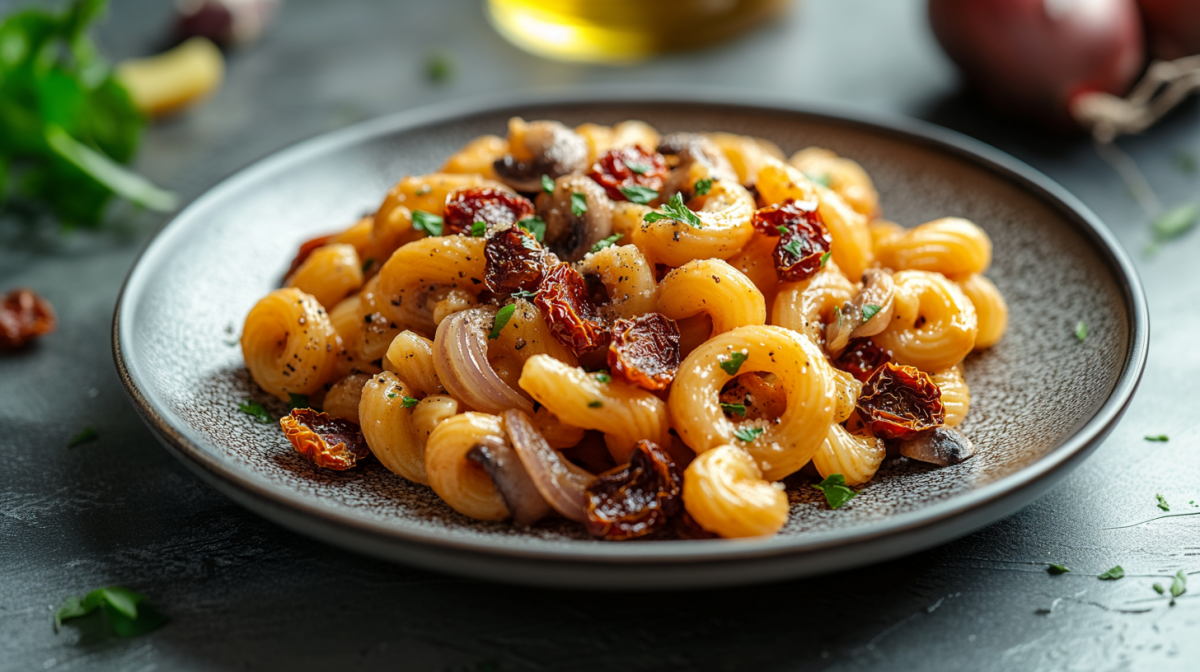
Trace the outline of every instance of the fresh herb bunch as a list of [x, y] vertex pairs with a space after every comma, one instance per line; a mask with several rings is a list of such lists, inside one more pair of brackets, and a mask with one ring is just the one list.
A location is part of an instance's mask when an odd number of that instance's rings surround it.
[[103, 14], [108, 0], [75, 0], [61, 13], [33, 8], [16, 11], [0, 21], [0, 198], [12, 193], [19, 198], [44, 203], [63, 224], [97, 226], [109, 199], [115, 194], [147, 208], [165, 211], [175, 208], [174, 196], [120, 165], [131, 162], [145, 121], [86, 33], [88, 27]]

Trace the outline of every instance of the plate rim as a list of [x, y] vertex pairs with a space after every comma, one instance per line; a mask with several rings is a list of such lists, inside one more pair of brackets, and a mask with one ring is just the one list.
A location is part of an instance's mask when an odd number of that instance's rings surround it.
[[[136, 410], [169, 450], [211, 483], [240, 502], [248, 498], [288, 512], [273, 515], [249, 508], [276, 521], [299, 514], [322, 526], [336, 525], [353, 535], [367, 535], [384, 544], [429, 546], [427, 550], [553, 562], [625, 564], [720, 563], [816, 553], [834, 547], [853, 547], [902, 535], [908, 531], [945, 525], [1030, 490], [1078, 464], [1115, 426], [1137, 390], [1148, 356], [1150, 320], [1144, 290], [1131, 258], [1102, 220], [1069, 191], [1027, 164], [980, 141], [925, 121], [838, 104], [808, 102], [728, 88], [686, 86], [656, 87], [601, 85], [563, 91], [531, 91], [457, 98], [394, 113], [294, 142], [230, 173], [183, 207], [145, 243], [122, 283], [112, 319], [112, 349], [117, 372]], [[139, 388], [124, 351], [121, 328], [131, 329], [134, 301], [127, 299], [142, 292], [150, 263], [198, 212], [244, 183], [330, 151], [370, 139], [431, 125], [533, 107], [615, 104], [710, 106], [760, 113], [791, 114], [826, 123], [860, 128], [956, 156], [1015, 184], [1058, 212], [1089, 240], [1113, 272], [1126, 307], [1129, 330], [1128, 350], [1111, 393], [1095, 414], [1063, 442], [1026, 467], [975, 490], [885, 520], [853, 528], [753, 540], [670, 540], [639, 544], [613, 544], [590, 540], [552, 541], [523, 537], [469, 538], [363, 519], [352, 512], [328, 511], [291, 489], [229, 466], [167, 421], [150, 398]]]

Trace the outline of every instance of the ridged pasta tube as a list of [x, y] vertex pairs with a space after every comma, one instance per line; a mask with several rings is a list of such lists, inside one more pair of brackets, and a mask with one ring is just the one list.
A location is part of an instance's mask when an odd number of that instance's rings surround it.
[[704, 313], [712, 319], [712, 335], [720, 334], [741, 326], [766, 324], [766, 308], [763, 296], [750, 280], [727, 263], [716, 259], [691, 261], [669, 272], [658, 286], [657, 311], [672, 319], [679, 320]]
[[596, 275], [607, 290], [609, 301], [598, 308], [607, 319], [639, 317], [654, 310], [657, 291], [653, 267], [648, 263], [638, 248], [632, 245], [609, 247], [587, 256], [578, 263], [578, 270], [583, 276]]
[[769, 536], [777, 533], [786, 522], [789, 511], [788, 499], [781, 484], [765, 480], [755, 460], [746, 451], [731, 445], [720, 445], [697, 456], [683, 473], [683, 500], [686, 511], [705, 530], [726, 538]]
[[373, 453], [388, 470], [416, 483], [427, 484], [424, 455], [426, 434], [419, 434], [414, 426], [414, 417], [421, 403], [430, 399], [440, 399], [433, 396], [414, 405], [405, 399], [415, 399], [417, 392], [392, 372], [383, 372], [373, 377], [363, 386], [359, 406], [360, 425], [367, 443]]
[[410, 386], [419, 397], [445, 393], [435, 367], [431, 340], [409, 331], [403, 331], [394, 338], [384, 359], [384, 369], [393, 372]]
[[381, 307], [384, 315], [402, 326], [426, 335], [434, 334], [435, 324], [425, 299], [434, 288], [456, 288], [475, 296], [481, 291], [485, 268], [484, 247], [486, 241], [483, 237], [448, 236], [422, 239], [408, 244], [397, 250], [380, 271], [378, 290], [382, 298]]
[[333, 244], [323, 246], [313, 251], [295, 272], [288, 278], [287, 286], [296, 288], [312, 296], [327, 309], [331, 309], [339, 302], [360, 289], [363, 283], [362, 264], [354, 246], [349, 244]]
[[918, 270], [940, 273], [954, 280], [964, 280], [973, 274], [983, 273], [991, 265], [992, 243], [986, 233], [974, 223], [962, 218], [949, 217], [932, 221], [910, 229], [901, 235], [888, 237], [878, 242], [877, 259], [885, 267], [897, 270]]
[[508, 141], [495, 135], [484, 135], [474, 139], [446, 160], [441, 169], [440, 173], [467, 174], [475, 174], [490, 180], [497, 180], [493, 166], [494, 162], [509, 152]]
[[788, 162], [792, 166], [802, 171], [805, 175], [821, 178], [828, 183], [829, 188], [839, 195], [857, 212], [869, 218], [875, 217], [878, 212], [878, 194], [868, 173], [855, 161], [839, 156], [833, 151], [818, 147], [809, 147], [792, 155]]
[[891, 351], [896, 363], [914, 366], [923, 371], [938, 371], [949, 368], [960, 362], [973, 349], [978, 329], [975, 310], [971, 302], [957, 285], [941, 274], [923, 271], [909, 270], [896, 272], [893, 277], [896, 286], [894, 311], [891, 326], [873, 338], [883, 348]]
[[315, 298], [295, 288], [286, 288], [271, 292], [253, 307], [245, 320], [241, 342], [244, 359], [253, 379], [267, 392], [286, 401], [290, 394], [311, 394], [332, 377], [336, 369], [339, 340], [325, 310]]
[[[633, 241], [651, 262], [676, 267], [693, 260], [724, 259], [734, 255], [750, 240], [755, 232], [751, 221], [755, 208], [754, 200], [743, 187], [729, 180], [715, 181], [706, 195], [693, 198], [687, 205], [699, 219], [701, 226], [695, 227], [683, 222], [665, 218], [652, 222], [642, 221], [633, 233]], [[701, 168], [703, 164], [697, 161], [692, 165]]]
[[467, 458], [467, 452], [476, 446], [509, 445], [500, 417], [481, 413], [469, 412], [454, 416], [439, 424], [429, 437], [425, 453], [425, 468], [430, 487], [452, 508], [462, 514], [478, 520], [503, 520], [511, 515], [491, 476], [477, 463]]
[[358, 372], [373, 374], [379, 371], [361, 352], [361, 339], [363, 320], [361, 310], [361, 296], [357, 294], [349, 297], [340, 302], [328, 313], [331, 324], [338, 336], [338, 344], [334, 350], [337, 362], [332, 378], [338, 378]]
[[993, 346], [1001, 340], [1006, 330], [1008, 321], [1008, 307], [1004, 298], [997, 288], [987, 277], [976, 274], [959, 283], [959, 286], [974, 306], [978, 322], [978, 332], [975, 343], [975, 349], [985, 349]]
[[818, 273], [809, 279], [794, 283], [781, 283], [773, 305], [771, 323], [803, 334], [816, 345], [824, 342], [824, 325], [832, 319], [834, 309], [853, 299], [857, 289], [839, 270], [835, 264], [830, 263]]
[[[744, 446], [769, 480], [779, 480], [804, 466], [820, 446], [834, 417], [835, 389], [830, 369], [818, 347], [806, 338], [791, 330], [773, 326], [746, 326], [714, 337], [691, 353], [682, 364], [672, 386], [668, 402], [673, 423], [682, 441], [699, 454], [723, 444]], [[766, 371], [776, 375], [775, 386], [782, 386], [786, 393], [786, 410], [774, 423], [764, 419], [735, 423], [727, 417], [720, 405], [719, 395], [724, 385], [739, 373]], [[736, 352], [747, 358], [733, 374], [721, 367]]]
[[387, 314], [392, 307], [386, 296], [380, 292], [380, 284], [381, 276], [378, 274], [367, 281], [359, 295], [359, 334], [358, 351], [365, 363], [382, 359], [395, 336], [402, 330], [401, 326]]
[[969, 389], [964, 377], [961, 363], [948, 369], [931, 375], [931, 380], [941, 389], [941, 400], [945, 410], [944, 424], [949, 427], [955, 427], [961, 424], [969, 411], [971, 401]]
[[833, 474], [841, 474], [848, 485], [858, 485], [868, 482], [875, 474], [886, 455], [886, 449], [883, 441], [873, 436], [852, 434], [839, 424], [834, 424], [830, 428], [823, 444], [816, 452], [812, 459], [813, 464], [822, 477], [826, 478]]

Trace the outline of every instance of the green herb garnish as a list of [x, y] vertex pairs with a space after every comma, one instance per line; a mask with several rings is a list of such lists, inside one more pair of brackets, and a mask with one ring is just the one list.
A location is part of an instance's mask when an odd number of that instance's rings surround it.
[[390, 392], [386, 395], [388, 399], [393, 399], [397, 397], [399, 395], [396, 393]]
[[820, 259], [820, 263], [821, 269], [825, 267], [828, 261], [831, 256], [831, 252], [827, 251], [821, 255]]
[[725, 360], [719, 361], [719, 365], [727, 374], [732, 376], [737, 374], [743, 364], [748, 358], [747, 354], [740, 352], [731, 352]]
[[801, 241], [802, 240], [796, 239], [782, 246], [784, 250], [798, 258], [804, 258], [804, 252]]
[[1160, 214], [1152, 220], [1151, 224], [1156, 240], [1165, 241], [1182, 235], [1192, 229], [1200, 218], [1200, 209], [1194, 204], [1187, 204], [1167, 211]]
[[453, 77], [454, 71], [453, 63], [448, 55], [442, 52], [433, 52], [427, 57], [425, 65], [425, 74], [427, 79], [434, 83], [443, 83], [448, 81]]
[[548, 194], [553, 192], [555, 188], [555, 181], [547, 175], [543, 174], [541, 178], [541, 182], [543, 191]]
[[[70, 448], [86, 443], [97, 440], [98, 438], [98, 433], [91, 426], [85, 428], [71, 438], [68, 442], [67, 447]], [[270, 420], [268, 415], [268, 417], [268, 423]]]
[[546, 222], [539, 217], [535, 216], [518, 221], [517, 225], [521, 228], [528, 231], [533, 234], [537, 241], [543, 242], [546, 231]]
[[659, 196], [659, 191], [646, 187], [635, 185], [627, 187], [622, 186], [617, 189], [631, 202], [644, 205], [655, 199]]
[[580, 192], [572, 192], [570, 198], [570, 205], [572, 214], [577, 217], [584, 215], [588, 209], [586, 195]]
[[709, 192], [713, 184], [713, 180], [708, 178], [703, 178], [696, 181], [694, 185], [694, 193], [698, 196], [704, 196]]
[[813, 173], [805, 172], [804, 175], [811, 181], [824, 187], [828, 188], [831, 182], [829, 173]]
[[109, 628], [116, 636], [131, 637], [143, 635], [167, 623], [169, 619], [144, 603], [144, 596], [122, 587], [114, 586], [91, 591], [83, 597], [68, 597], [55, 614], [55, 627], [61, 627], [62, 621], [85, 616], [100, 608], [104, 615]]
[[1183, 569], [1178, 570], [1173, 579], [1169, 590], [1172, 599], [1171, 604], [1173, 605], [1176, 598], [1180, 596], [1186, 592], [1187, 576]]
[[606, 384], [611, 382], [612, 379], [610, 374], [602, 371], [595, 374], [595, 378], [598, 382]]
[[593, 400], [588, 403], [588, 408], [599, 408], [603, 406], [602, 402], [598, 400]]
[[1084, 341], [1088, 334], [1088, 325], [1082, 321], [1078, 321], [1075, 327], [1074, 334], [1079, 341]]
[[755, 427], [753, 428], [737, 428], [733, 433], [736, 438], [744, 442], [751, 443], [766, 430], [763, 428]]
[[310, 407], [308, 395], [289, 393], [289, 409], [301, 409]]
[[265, 424], [271, 423], [274, 420], [267, 410], [259, 403], [253, 400], [249, 400], [238, 405], [238, 409], [242, 412], [252, 416], [260, 423]]
[[1101, 580], [1118, 580], [1125, 577], [1125, 573], [1121, 565], [1116, 565], [1097, 577]]
[[367, 258], [363, 263], [361, 269], [364, 274], [368, 272], [370, 268], [374, 265], [374, 258]]
[[1169, 442], [1169, 437], [1165, 434], [1158, 435], [1148, 435], [1144, 436], [1144, 440], [1154, 442]]
[[520, 290], [511, 294], [512, 297], [517, 298], [528, 300], [534, 299], [537, 295], [537, 291]]
[[1198, 167], [1196, 155], [1187, 151], [1178, 151], [1175, 156], [1176, 164], [1182, 172], [1190, 174], [1195, 173]]
[[739, 403], [721, 403], [720, 406], [725, 411], [743, 417], [746, 415], [746, 405]]
[[617, 233], [607, 237], [599, 241], [590, 249], [590, 253], [596, 253], [602, 250], [615, 245], [617, 241], [624, 237], [624, 234]]
[[512, 317], [516, 308], [515, 304], [510, 304], [499, 309], [495, 317], [494, 325], [492, 330], [488, 336], [488, 340], [494, 340], [498, 338], [501, 330], [509, 321]]
[[530, 251], [538, 251], [542, 249], [540, 244], [536, 241], [536, 236], [531, 237], [521, 237], [521, 243], [522, 247]]
[[1152, 588], [1160, 595], [1164, 595], [1165, 591], [1163, 587], [1160, 583], [1153, 583]]
[[844, 476], [840, 474], [831, 474], [819, 483], [810, 486], [823, 493], [827, 502], [831, 509], [837, 509], [856, 496], [857, 492], [847, 486]]
[[862, 310], [862, 316], [863, 322], [868, 321], [882, 310], [880, 306], [872, 304], [866, 304]]
[[412, 213], [412, 224], [414, 229], [425, 232], [430, 236], [437, 237], [442, 235], [443, 231], [443, 218], [434, 214], [420, 210], [414, 210]]
[[644, 215], [643, 221], [650, 223], [665, 219], [670, 219], [684, 223], [695, 228], [702, 228], [703, 224], [696, 214], [687, 207], [680, 194], [676, 193], [671, 198], [669, 202], [661, 207], [662, 212], [649, 212]]
[[482, 237], [486, 234], [487, 226], [485, 222], [477, 221], [472, 224], [470, 235], [473, 237]]
[[1064, 565], [1060, 564], [1048, 563], [1047, 568], [1047, 572], [1052, 575], [1060, 575], [1072, 571]]
[[638, 163], [625, 162], [625, 166], [632, 172], [638, 175], [643, 175], [650, 170], [652, 166], [646, 164]]
[[419, 403], [419, 399], [413, 397], [407, 396], [402, 397], [402, 404], [403, 408], [409, 409], [415, 407]]
[[1164, 511], [1170, 511], [1169, 505], [1166, 499], [1160, 494], [1155, 495], [1157, 502], [1157, 507]]

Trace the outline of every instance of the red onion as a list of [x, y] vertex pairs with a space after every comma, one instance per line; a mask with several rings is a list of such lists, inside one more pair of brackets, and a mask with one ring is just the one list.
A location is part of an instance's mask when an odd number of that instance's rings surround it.
[[586, 522], [586, 488], [595, 477], [571, 463], [550, 447], [538, 431], [527, 414], [515, 409], [506, 411], [503, 415], [509, 437], [528, 474], [535, 486], [551, 507], [570, 520]]
[[515, 451], [505, 443], [498, 442], [490, 445], [480, 444], [467, 451], [467, 458], [478, 463], [487, 471], [513, 517], [513, 521], [518, 525], [529, 526], [549, 514], [550, 506], [541, 495], [527, 473]]
[[1171, 60], [1192, 55], [1200, 54], [1200, 3], [1196, 0], [1138, 0], [1147, 29], [1151, 51], [1158, 58]]
[[1134, 0], [930, 0], [929, 13], [934, 33], [950, 57], [961, 67], [971, 84], [997, 109], [1061, 125], [1071, 124], [1070, 106], [1075, 97], [1094, 91], [1123, 95], [1141, 70], [1144, 60], [1141, 22]]
[[434, 361], [440, 381], [450, 395], [474, 410], [495, 414], [514, 408], [533, 414], [533, 403], [504, 382], [493, 370], [487, 358], [487, 333], [491, 330], [494, 314], [490, 309], [479, 307], [459, 312], [444, 319], [437, 328], [434, 345]]

